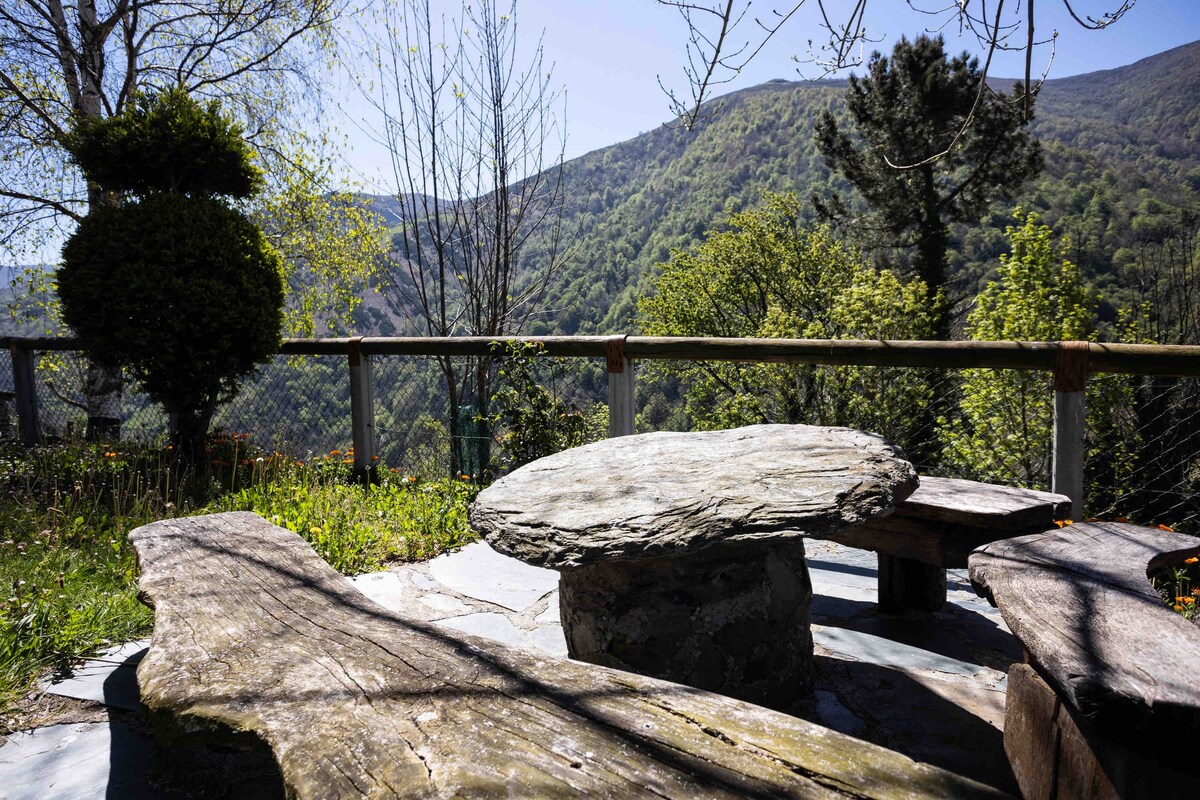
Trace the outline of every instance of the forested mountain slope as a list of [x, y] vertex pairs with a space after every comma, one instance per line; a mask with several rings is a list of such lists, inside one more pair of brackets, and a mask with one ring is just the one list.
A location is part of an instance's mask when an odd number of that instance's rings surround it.
[[[528, 334], [625, 332], [636, 329], [634, 304], [672, 248], [688, 246], [722, 222], [727, 210], [756, 205], [763, 191], [796, 191], [802, 198], [847, 187], [826, 168], [816, 147], [813, 128], [820, 111], [829, 108], [840, 114], [846, 81], [796, 82], [778, 80], [736, 92], [711, 102], [706, 120], [692, 132], [670, 124], [578, 158], [565, 165], [569, 196], [566, 223], [572, 246]], [[1047, 81], [1039, 94], [1032, 129], [1045, 148], [1046, 170], [1009, 202], [999, 202], [978, 224], [960, 226], [950, 264], [957, 299], [967, 302], [989, 277], [1004, 246], [1002, 232], [1016, 204], [1031, 209], [1072, 240], [1072, 256], [1107, 299], [1103, 314], [1125, 301], [1120, 268], [1133, 260], [1141, 243], [1177, 231], [1200, 206], [1200, 41], [1117, 69]], [[527, 252], [525, 268], [538, 269], [544, 254]], [[997, 80], [997, 88], [1011, 88], [1012, 80]], [[376, 329], [378, 315], [362, 323]], [[391, 202], [379, 197], [379, 206], [385, 211]]]
[[[776, 81], [722, 97], [707, 122], [693, 133], [668, 126], [579, 158], [567, 166], [574, 206], [570, 218], [576, 245], [533, 333], [628, 331], [634, 327], [633, 301], [671, 248], [689, 245], [721, 220], [727, 207], [739, 208], [756, 203], [762, 191], [796, 190], [803, 198], [842, 183], [828, 172], [815, 146], [812, 127], [821, 109], [841, 109], [845, 81], [816, 83]], [[1040, 94], [1033, 129], [1046, 149], [1046, 170], [1011, 203], [1000, 203], [979, 225], [960, 228], [961, 246], [952, 258], [960, 295], [971, 295], [994, 267], [1012, 206], [1019, 204], [1040, 211], [1046, 220], [1074, 240], [1073, 254], [1088, 275], [1115, 302], [1121, 294], [1117, 275], [1122, 262], [1145, 238], [1164, 235], [1179, 224], [1180, 211], [1200, 204], [1200, 45], [1196, 42], [1119, 69], [1046, 82]]]

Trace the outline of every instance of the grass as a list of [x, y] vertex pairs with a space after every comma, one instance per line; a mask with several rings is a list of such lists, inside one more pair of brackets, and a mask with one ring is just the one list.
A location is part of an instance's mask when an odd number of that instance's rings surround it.
[[304, 461], [260, 450], [241, 436], [214, 436], [204, 466], [181, 465], [166, 448], [125, 445], [62, 444], [33, 449], [0, 447], [0, 656], [0, 720], [32, 687], [38, 677], [105, 646], [147, 635], [152, 625], [152, 613], [136, 600], [137, 564], [126, 534], [135, 527], [171, 516], [232, 510], [252, 510], [302, 535], [333, 567], [348, 575], [379, 569], [389, 562], [425, 559], [474, 539], [465, 515], [476, 488], [467, 481], [425, 480], [384, 469], [379, 485], [365, 487], [352, 482], [348, 454], [337, 451]]

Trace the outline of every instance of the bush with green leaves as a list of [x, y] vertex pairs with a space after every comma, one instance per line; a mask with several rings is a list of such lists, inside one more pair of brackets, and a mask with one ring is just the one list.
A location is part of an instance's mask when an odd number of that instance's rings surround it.
[[498, 386], [491, 399], [493, 414], [490, 426], [500, 431], [499, 438], [501, 453], [493, 471], [509, 471], [542, 457], [586, 443], [589, 430], [589, 416], [567, 403], [555, 392], [537, 380], [537, 367], [544, 348], [540, 343], [517, 343], [498, 349], [503, 353]]
[[74, 133], [70, 150], [90, 180], [108, 193], [136, 195], [121, 202], [94, 208], [66, 242], [57, 279], [63, 319], [83, 341], [91, 356], [101, 363], [124, 366], [177, 421], [176, 439], [183, 454], [196, 454], [217, 403], [231, 396], [240, 381], [278, 350], [283, 314], [282, 260], [258, 229], [240, 210], [218, 194], [246, 197], [262, 183], [238, 127], [212, 103], [202, 105], [178, 90], [140, 100], [122, 115], [90, 122]]
[[[945, 466], [954, 474], [986, 481], [1049, 489], [1051, 472], [1054, 390], [1051, 373], [1028, 370], [969, 369], [962, 372], [963, 381], [957, 414], [939, 419]], [[1012, 252], [1001, 256], [996, 280], [987, 285], [967, 318], [968, 338], [980, 341], [1069, 341], [1095, 338], [1093, 327], [1099, 298], [1086, 288], [1078, 266], [1065, 257], [1070, 243], [1058, 240], [1051, 228], [1041, 223], [1038, 214], [1015, 210], [1015, 224], [1005, 229]], [[1109, 481], [1122, 481], [1128, 477], [1136, 434], [1115, 417], [1116, 410], [1127, 405], [1127, 386], [1116, 376], [1092, 375], [1087, 383], [1088, 449], [1093, 454], [1105, 453]]]
[[[936, 314], [923, 282], [901, 280], [891, 271], [868, 268], [860, 254], [835, 239], [826, 227], [806, 228], [801, 223], [802, 205], [796, 196], [768, 194], [759, 209], [731, 214], [727, 227], [710, 233], [699, 247], [673, 253], [656, 282], [656, 293], [638, 301], [643, 329], [648, 335], [730, 337], [918, 339], [931, 335]], [[678, 375], [686, 387], [687, 410], [696, 427], [709, 429], [768, 422], [848, 425], [875, 431], [904, 446], [917, 435], [917, 415], [911, 411], [927, 406], [932, 391], [923, 374], [915, 370], [716, 362], [669, 362], [660, 367]]]
[[263, 174], [253, 163], [254, 153], [231, 118], [221, 114], [217, 101], [197, 102], [181, 88], [173, 88], [154, 95], [139, 94], [123, 114], [111, 117], [97, 117], [81, 121], [68, 135], [64, 146], [90, 181], [109, 192], [142, 196], [163, 191], [199, 196], [222, 195], [237, 198], [251, 197], [263, 187]]

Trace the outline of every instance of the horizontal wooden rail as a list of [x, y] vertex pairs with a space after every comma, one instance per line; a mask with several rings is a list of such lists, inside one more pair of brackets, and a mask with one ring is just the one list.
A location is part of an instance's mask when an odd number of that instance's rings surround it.
[[[669, 337], [627, 336], [624, 341], [624, 357], [634, 360], [699, 360], [962, 369], [967, 368], [1054, 370], [1059, 348], [1058, 342], [911, 341]], [[346, 355], [354, 342], [364, 355], [391, 355], [463, 357], [493, 354], [497, 343], [531, 342], [541, 344], [548, 355], [560, 357], [606, 358], [610, 336], [557, 336], [507, 337], [375, 337], [284, 339], [279, 352], [284, 355]], [[1180, 376], [1200, 376], [1200, 346], [1088, 343], [1088, 372]], [[14, 349], [40, 351], [65, 351], [82, 349], [80, 341], [70, 338], [30, 337], [3, 337], [0, 344]]]

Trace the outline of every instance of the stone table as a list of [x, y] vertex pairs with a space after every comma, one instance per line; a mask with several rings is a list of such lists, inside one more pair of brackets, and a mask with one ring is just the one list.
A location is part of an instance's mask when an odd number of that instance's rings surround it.
[[518, 469], [481, 492], [470, 510], [470, 522], [496, 550], [531, 564], [560, 570], [560, 610], [570, 654], [574, 658], [658, 677], [786, 710], [807, 699], [811, 690], [812, 641], [809, 626], [810, 585], [802, 539], [851, 526], [886, 513], [917, 488], [917, 473], [896, 448], [875, 435], [849, 429], [793, 425], [762, 425], [723, 431], [683, 433], [663, 432], [615, 438], [552, 455]]

